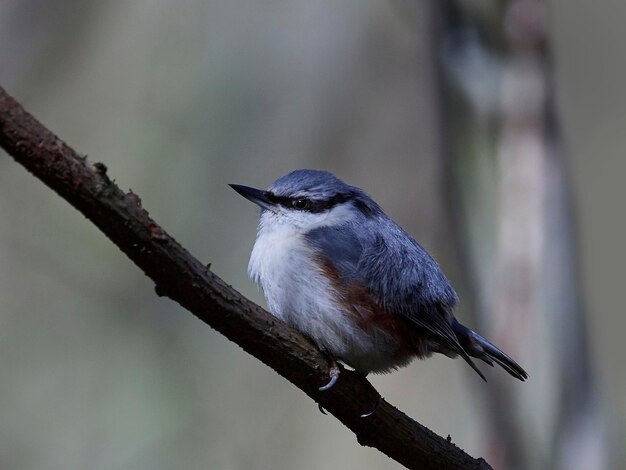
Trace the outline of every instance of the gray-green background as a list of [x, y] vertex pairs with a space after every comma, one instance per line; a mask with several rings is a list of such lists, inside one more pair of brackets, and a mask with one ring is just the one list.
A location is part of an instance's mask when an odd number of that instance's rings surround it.
[[[426, 3], [372, 0], [228, 0], [137, 0], [133, 1], [5, 0], [0, 5], [0, 85], [79, 152], [106, 164], [118, 184], [140, 195], [148, 212], [191, 252], [242, 293], [263, 305], [262, 297], [245, 275], [256, 228], [257, 211], [226, 186], [230, 182], [262, 187], [293, 168], [325, 168], [368, 191], [392, 216], [438, 258], [455, 283], [456, 272], [440, 198], [446, 184], [437, 161], [437, 115]], [[352, 434], [331, 417], [323, 416], [304, 394], [175, 304], [154, 294], [152, 283], [89, 222], [5, 155], [0, 155], [0, 469], [320, 469], [391, 469], [399, 466], [375, 450], [359, 447]], [[625, 325], [623, 304], [626, 226], [623, 207], [626, 133], [626, 65], [623, 48], [626, 3], [552, 0], [549, 4], [548, 29], [552, 48], [558, 111], [564, 130], [566, 162], [573, 191], [581, 280], [601, 427], [598, 465], [620, 468], [626, 415], [626, 372], [623, 349]], [[489, 442], [482, 386], [463, 362], [437, 357], [371, 380], [387, 400], [477, 457], [498, 455]], [[535, 365], [521, 354], [532, 381], [512, 385], [537, 395], [532, 383]], [[534, 422], [540, 436], [546, 429], [539, 416]], [[471, 2], [480, 9], [491, 2]]]

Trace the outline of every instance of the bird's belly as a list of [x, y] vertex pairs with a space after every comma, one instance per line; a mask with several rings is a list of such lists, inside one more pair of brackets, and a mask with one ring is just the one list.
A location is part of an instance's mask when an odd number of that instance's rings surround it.
[[298, 240], [286, 240], [282, 237], [278, 246], [269, 237], [264, 240], [261, 236], [254, 247], [249, 267], [250, 275], [263, 291], [271, 313], [311, 338], [319, 347], [362, 373], [388, 371], [409, 362], [413, 355], [406, 352], [406, 346], [396, 336], [381, 328], [364, 328], [363, 322], [337, 301], [336, 290], [317, 264], [312, 261], [314, 259], [309, 248]]

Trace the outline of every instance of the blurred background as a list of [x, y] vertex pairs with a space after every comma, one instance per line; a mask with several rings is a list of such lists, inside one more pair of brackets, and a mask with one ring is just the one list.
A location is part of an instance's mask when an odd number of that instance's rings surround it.
[[[485, 385], [464, 363], [439, 356], [371, 380], [386, 399], [423, 424], [498, 469], [625, 468], [626, 376], [620, 345], [626, 322], [623, 312], [624, 210], [626, 161], [620, 151], [626, 144], [626, 64], [620, 59], [626, 4], [617, 2], [511, 0], [289, 0], [134, 0], [5, 0], [0, 3], [0, 85], [79, 152], [106, 164], [119, 186], [139, 194], [153, 217], [191, 252], [246, 296], [265, 305], [245, 273], [256, 230], [257, 210], [225, 185], [230, 182], [262, 187], [295, 168], [323, 168], [366, 190], [437, 258], [462, 298], [457, 316], [505, 349], [527, 369], [531, 377], [524, 385], [493, 368]], [[288, 382], [168, 300], [155, 296], [152, 283], [81, 215], [2, 153], [0, 166], [0, 469], [394, 469], [400, 466], [375, 450], [360, 447], [351, 433]]]

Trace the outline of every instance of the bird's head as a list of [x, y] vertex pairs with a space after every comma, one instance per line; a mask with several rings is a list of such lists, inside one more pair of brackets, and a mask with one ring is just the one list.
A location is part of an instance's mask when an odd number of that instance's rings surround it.
[[382, 213], [381, 209], [368, 195], [358, 188], [345, 183], [329, 172], [314, 170], [296, 170], [279, 178], [265, 190], [261, 190], [241, 185], [231, 184], [230, 186], [243, 196], [261, 207], [261, 230], [280, 227], [285, 228], [289, 227], [304, 233], [322, 226], [334, 226], [354, 220], [360, 217], [370, 218]]

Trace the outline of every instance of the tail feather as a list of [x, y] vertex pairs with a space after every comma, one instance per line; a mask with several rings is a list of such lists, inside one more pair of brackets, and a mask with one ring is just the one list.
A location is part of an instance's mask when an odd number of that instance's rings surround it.
[[480, 359], [491, 366], [493, 366], [493, 361], [499, 365], [512, 376], [522, 381], [526, 380], [528, 376], [524, 369], [515, 362], [512, 358], [481, 336], [458, 322], [454, 321], [452, 328], [459, 342], [468, 355]]

